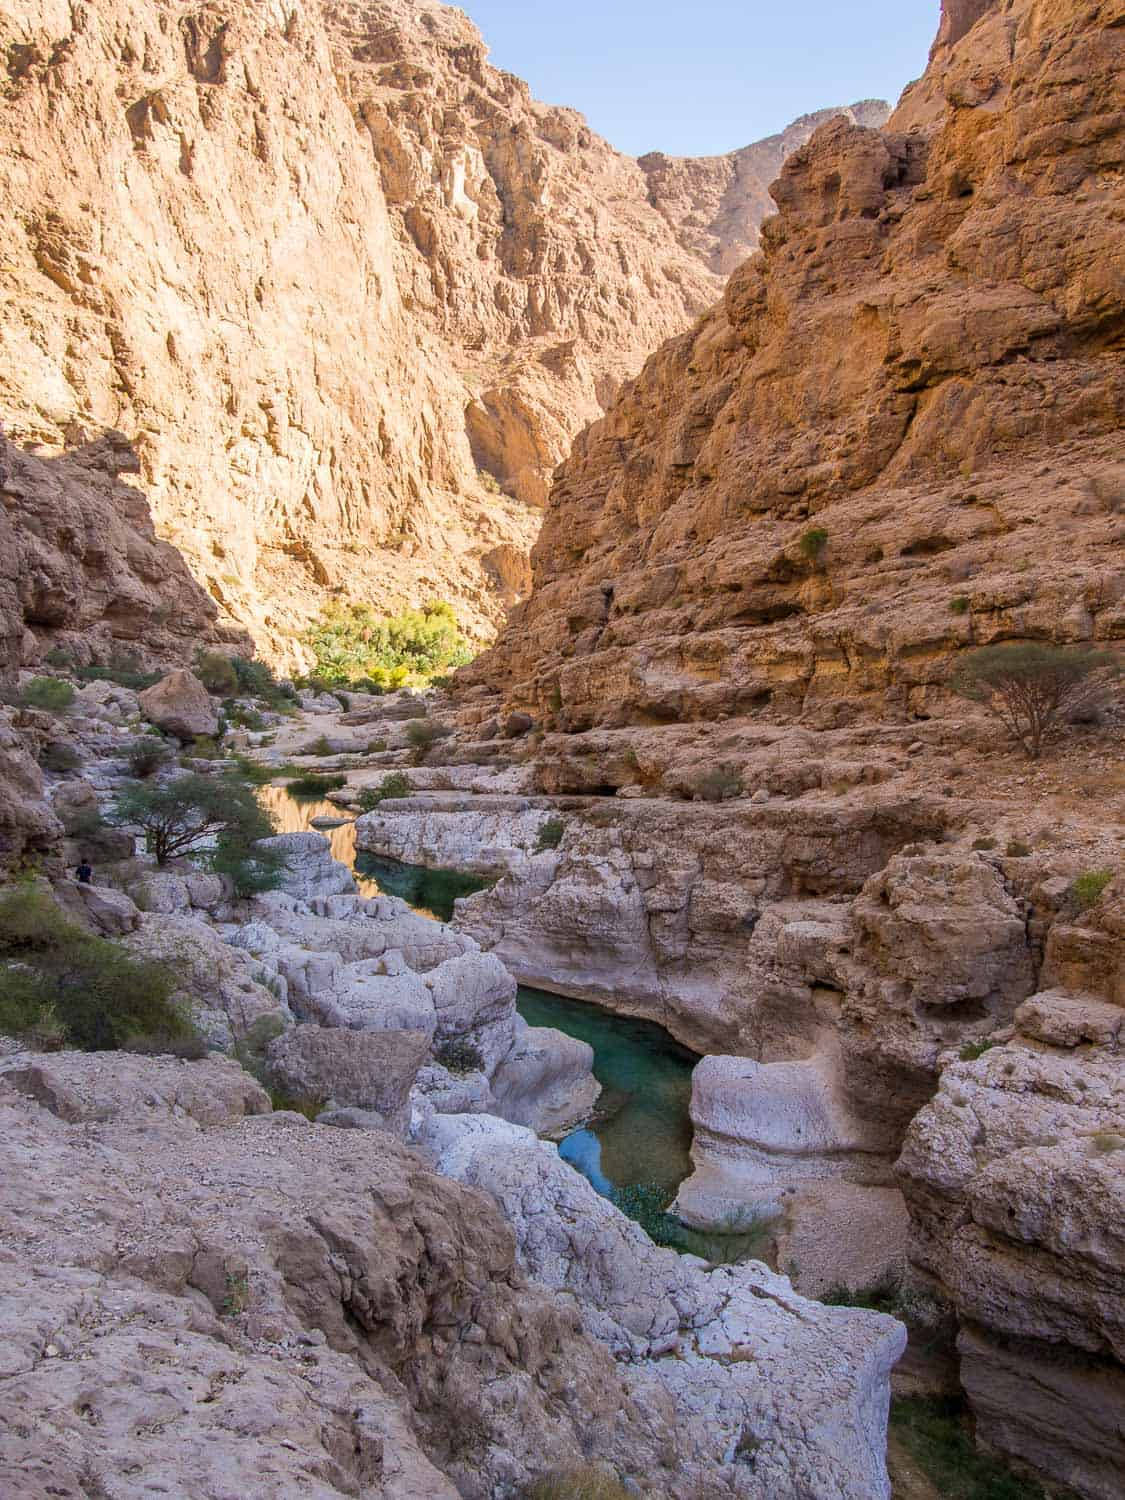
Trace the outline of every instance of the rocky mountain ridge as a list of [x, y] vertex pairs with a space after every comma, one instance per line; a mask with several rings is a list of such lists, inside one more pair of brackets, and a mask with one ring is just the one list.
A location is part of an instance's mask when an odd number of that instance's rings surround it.
[[[303, 0], [298, 4], [117, 0], [111, 6], [37, 1], [0, 23], [7, 64], [3, 82], [4, 241], [0, 317], [0, 415], [14, 441], [49, 457], [118, 429], [132, 442], [159, 535], [177, 546], [199, 584], [272, 655], [293, 658], [292, 635], [333, 596], [367, 597], [386, 609], [446, 596], [472, 635], [486, 634], [528, 587], [526, 556], [538, 527], [550, 470], [650, 350], [713, 303], [722, 283], [651, 202], [643, 169], [594, 135], [575, 111], [538, 104], [520, 80], [489, 65], [483, 39], [464, 14], [429, 0]], [[757, 200], [735, 206], [730, 233], [752, 235]]]

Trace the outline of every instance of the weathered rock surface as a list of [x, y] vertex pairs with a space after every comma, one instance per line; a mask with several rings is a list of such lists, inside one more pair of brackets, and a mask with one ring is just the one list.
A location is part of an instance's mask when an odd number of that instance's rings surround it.
[[[240, 632], [219, 629], [217, 605], [192, 576], [176, 548], [158, 539], [146, 496], [121, 477], [140, 471], [136, 448], [112, 428], [93, 440], [70, 434], [66, 453], [37, 456], [21, 451], [0, 432], [0, 679], [22, 665], [38, 662], [50, 644], [63, 649], [77, 662], [104, 661], [120, 654], [157, 661], [188, 660], [201, 645], [226, 641], [245, 650], [249, 646]], [[29, 366], [18, 359], [5, 367], [0, 392], [11, 378], [28, 376]], [[0, 331], [6, 327], [10, 301], [0, 316]]]
[[699, 158], [672, 157], [657, 151], [641, 157], [638, 163], [646, 175], [650, 202], [664, 215], [681, 246], [698, 254], [717, 274], [728, 275], [753, 253], [757, 246], [761, 223], [776, 211], [768, 190], [787, 158], [807, 141], [819, 126], [839, 116], [863, 127], [880, 128], [885, 124], [892, 109], [885, 100], [862, 100], [847, 106], [823, 109], [797, 119], [779, 133], [724, 155]]
[[922, 122], [909, 99], [883, 132], [834, 119], [787, 161], [772, 191], [780, 212], [762, 228], [762, 251], [731, 276], [721, 307], [658, 352], [602, 418], [582, 434], [556, 480], [534, 560], [534, 594], [514, 611], [497, 647], [464, 675], [500, 689], [505, 705], [572, 734], [597, 725], [707, 724], [737, 716], [818, 724], [949, 711], [944, 685], [960, 650], [1000, 639], [1119, 642], [1125, 635], [1120, 429], [1125, 383], [1116, 345], [1125, 283], [1125, 238], [1118, 212], [1124, 38], [1114, 9], [1092, 0], [1014, 0], [948, 26], [927, 77], [936, 112]]
[[[693, 1412], [692, 1439], [699, 1453], [714, 1445], [729, 1453], [752, 1447], [755, 1458], [745, 1482], [752, 1494], [790, 1494], [788, 1471], [795, 1466], [812, 1493], [829, 1495], [862, 1479], [872, 1497], [888, 1494], [879, 1462], [872, 1466], [867, 1457], [883, 1424], [883, 1379], [902, 1348], [901, 1330], [884, 1317], [833, 1325], [832, 1311], [796, 1297], [787, 1282], [756, 1263], [704, 1273], [671, 1251], [660, 1249], [531, 1133], [486, 1117], [436, 1117], [422, 1139], [445, 1173], [495, 1195], [514, 1230], [521, 1260], [536, 1283], [570, 1295], [587, 1329], [623, 1356], [639, 1360], [676, 1352], [657, 1367], [682, 1412]], [[794, 1363], [789, 1392], [782, 1394], [771, 1376]], [[844, 1361], [825, 1354], [837, 1337], [846, 1341], [850, 1356]], [[714, 1400], [723, 1385], [729, 1392], [720, 1415]], [[747, 1362], [749, 1335], [756, 1351]]]
[[301, 1101], [319, 1101], [325, 1109], [338, 1108], [378, 1112], [389, 1132], [403, 1139], [409, 1120], [409, 1098], [418, 1070], [430, 1053], [430, 1037], [424, 1032], [396, 1030], [357, 1031], [300, 1024], [271, 1043], [268, 1052], [271, 1080], [291, 1098]]
[[[889, 1368], [901, 1345], [901, 1329], [879, 1315], [809, 1305], [761, 1268], [706, 1276], [659, 1250], [526, 1132], [498, 1139], [463, 1164], [463, 1176], [489, 1179], [485, 1192], [439, 1177], [386, 1135], [329, 1130], [288, 1115], [243, 1119], [235, 1109], [209, 1123], [147, 1112], [139, 1096], [107, 1120], [71, 1122], [0, 1081], [0, 1145], [5, 1191], [0, 1217], [0, 1318], [4, 1327], [2, 1487], [15, 1500], [98, 1487], [133, 1500], [158, 1468], [163, 1483], [202, 1500], [303, 1491], [322, 1499], [360, 1493], [384, 1500], [483, 1500], [516, 1494], [535, 1477], [598, 1458], [657, 1500], [734, 1496], [741, 1500], [867, 1500], [888, 1495], [882, 1456]], [[553, 1283], [550, 1250], [527, 1235], [534, 1200], [539, 1231], [582, 1233], [568, 1286]], [[614, 1359], [614, 1345], [589, 1332], [589, 1324], [617, 1325], [628, 1342], [676, 1348], [677, 1358]], [[169, 1072], [209, 1080], [216, 1065], [144, 1062], [132, 1084], [136, 1096]], [[596, 1252], [612, 1241], [635, 1276], [634, 1292]], [[573, 1231], [553, 1212], [569, 1196], [582, 1200]], [[517, 1186], [513, 1163], [538, 1169]]]
[[199, 736], [214, 736], [218, 727], [218, 716], [211, 699], [203, 685], [193, 673], [185, 669], [177, 669], [138, 695], [138, 705], [143, 715], [153, 723], [185, 742]]
[[[76, 16], [53, 0], [34, 0], [0, 35], [15, 61], [6, 76], [3, 137], [9, 299], [0, 322], [0, 413], [19, 442], [71, 448], [112, 427], [139, 434], [135, 456], [162, 535], [177, 546], [208, 593], [274, 652], [336, 585], [391, 607], [422, 596], [447, 595], [477, 633], [526, 590], [526, 559], [549, 474], [573, 437], [662, 339], [681, 329], [715, 297], [721, 284], [649, 202], [642, 169], [597, 138], [574, 111], [538, 104], [521, 81], [488, 65], [483, 41], [464, 13], [431, 2], [312, 0], [283, 15], [270, 0], [212, 5], [196, 16], [171, 0], [123, 0]], [[68, 171], [58, 171], [58, 138], [68, 139]]]
[[[911, 1215], [911, 1259], [935, 1280], [958, 1312], [961, 1381], [969, 1397], [981, 1440], [1093, 1500], [1114, 1500], [1125, 1460], [1118, 1418], [1125, 1405], [1125, 1072], [1116, 1043], [1102, 1050], [1072, 1028], [1075, 1001], [1043, 994], [1021, 1012], [1035, 1040], [1020, 1033], [1010, 1045], [993, 1047], [975, 1062], [955, 1062], [943, 1071], [939, 1093], [910, 1126], [898, 1170]], [[1060, 1007], [1064, 1014], [1056, 1034], [1066, 1050], [1043, 1049], [1044, 1017]]]
[[52, 854], [56, 850], [63, 833], [62, 825], [45, 798], [41, 770], [29, 754], [25, 739], [13, 725], [13, 716], [8, 710], [0, 709], [0, 869], [16, 865], [27, 854], [39, 857]]

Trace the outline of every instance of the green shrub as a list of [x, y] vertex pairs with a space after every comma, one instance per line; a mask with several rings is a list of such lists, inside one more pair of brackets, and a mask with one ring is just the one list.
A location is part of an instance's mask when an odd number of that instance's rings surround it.
[[196, 736], [184, 752], [185, 758], [208, 760], [225, 759], [227, 755], [226, 748], [219, 742], [223, 731], [221, 726], [219, 736]]
[[558, 817], [550, 817], [539, 828], [534, 851], [538, 853], [558, 848], [565, 833], [565, 821]]
[[198, 653], [194, 661], [195, 674], [206, 689], [215, 696], [226, 697], [233, 695], [238, 689], [238, 676], [233, 663], [229, 657], [218, 651], [206, 650]]
[[688, 782], [688, 792], [694, 796], [709, 802], [719, 802], [739, 797], [743, 794], [743, 784], [741, 776], [734, 768], [722, 765], [697, 772]]
[[59, 678], [40, 676], [32, 679], [24, 685], [20, 692], [20, 702], [27, 707], [53, 712], [63, 712], [73, 704], [75, 697], [75, 688], [70, 682]]
[[308, 799], [322, 799], [331, 791], [340, 789], [346, 784], [347, 778], [344, 774], [319, 775], [315, 774], [305, 774], [288, 782], [286, 786], [287, 791], [294, 797]]
[[904, 1397], [892, 1400], [890, 1433], [932, 1486], [932, 1492], [946, 1500], [1044, 1500], [1044, 1492], [1038, 1484], [1023, 1475], [1016, 1477], [998, 1458], [975, 1450], [967, 1413], [961, 1398]]
[[383, 800], [406, 797], [411, 795], [414, 789], [407, 775], [401, 772], [393, 772], [384, 777], [378, 788], [370, 787], [364, 788], [359, 795], [358, 804], [362, 811], [367, 812], [375, 810]]
[[225, 842], [227, 850], [244, 849], [273, 832], [272, 822], [259, 803], [251, 786], [236, 775], [213, 776], [188, 773], [155, 785], [135, 783], [126, 787], [118, 796], [114, 812], [115, 822], [140, 826], [147, 848], [162, 866], [171, 858], [196, 852], [216, 841]]
[[233, 699], [224, 704], [224, 712], [227, 722], [235, 727], [242, 728], [255, 732], [260, 732], [266, 728], [266, 721], [257, 709], [245, 707]]
[[337, 753], [333, 749], [331, 744], [325, 735], [321, 734], [310, 746], [298, 752], [302, 758], [326, 758], [331, 757]]
[[987, 708], [1031, 759], [1039, 758], [1045, 744], [1061, 730], [1066, 717], [1091, 706], [1103, 690], [1104, 679], [1118, 669], [1117, 659], [1110, 652], [1099, 652], [1087, 647], [1058, 647], [1039, 643], [993, 645], [966, 654], [949, 680], [952, 691]]
[[108, 665], [99, 664], [75, 668], [75, 674], [82, 682], [107, 681], [134, 691], [142, 691], [158, 682], [164, 673], [145, 670], [138, 659], [130, 654], [114, 655]]
[[984, 836], [976, 838], [972, 843], [971, 848], [975, 851], [987, 851], [995, 849], [998, 841], [994, 837], [988, 836]]
[[124, 757], [131, 776], [138, 779], [146, 779], [170, 763], [173, 753], [171, 746], [163, 740], [146, 735], [133, 741], [125, 748]]
[[1027, 857], [1032, 853], [1030, 845], [1024, 841], [1019, 839], [1010, 839], [1007, 845], [1005, 852], [1008, 857]]
[[266, 702], [267, 706], [279, 712], [291, 712], [294, 706], [295, 694], [292, 685], [279, 683], [268, 665], [261, 661], [235, 656], [230, 661], [236, 676], [238, 695], [252, 697]]
[[316, 656], [315, 676], [330, 690], [343, 685], [359, 689], [362, 681], [378, 692], [412, 683], [423, 684], [472, 659], [473, 647], [462, 634], [450, 604], [433, 600], [420, 610], [411, 609], [393, 617], [382, 617], [366, 603], [333, 604], [302, 638]]
[[379, 739], [370, 742], [366, 747], [366, 753], [374, 755], [384, 753], [388, 747], [386, 739]]
[[984, 1039], [964, 1044], [958, 1053], [961, 1061], [972, 1061], [977, 1059], [997, 1044], [993, 1040]]
[[821, 558], [827, 546], [829, 535], [826, 529], [819, 527], [813, 527], [806, 530], [799, 539], [798, 546], [801, 555], [809, 561], [816, 561]]
[[1078, 876], [1072, 884], [1070, 889], [1071, 895], [1080, 912], [1090, 909], [1097, 903], [1113, 878], [1112, 869], [1086, 871]]
[[1091, 1143], [1096, 1153], [1103, 1154], [1111, 1154], [1125, 1149], [1125, 1135], [1114, 1132], [1103, 1132], [1093, 1135]]
[[43, 748], [38, 757], [40, 766], [49, 771], [60, 774], [78, 769], [82, 764], [82, 757], [75, 747], [63, 741], [50, 741]]
[[524, 1500], [630, 1500], [630, 1494], [615, 1477], [599, 1468], [585, 1467], [564, 1470], [541, 1477], [524, 1490]]
[[61, 1042], [90, 1051], [123, 1048], [154, 1050], [176, 1045], [191, 1048], [198, 1038], [189, 1016], [173, 999], [179, 980], [166, 965], [134, 954], [116, 942], [93, 936], [69, 920], [43, 888], [28, 881], [8, 888], [0, 897], [0, 1033]]
[[438, 1063], [452, 1073], [461, 1075], [483, 1070], [485, 1064], [482, 1054], [475, 1045], [460, 1038], [454, 1038], [441, 1043], [434, 1048], [434, 1057]]
[[950, 600], [950, 607], [953, 613], [958, 615], [962, 615], [968, 612], [971, 606], [971, 602], [969, 598], [965, 596], [956, 596]]

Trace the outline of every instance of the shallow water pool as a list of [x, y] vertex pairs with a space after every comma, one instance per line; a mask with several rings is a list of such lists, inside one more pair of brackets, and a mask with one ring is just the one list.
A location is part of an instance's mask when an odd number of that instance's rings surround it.
[[[665, 1211], [680, 1183], [690, 1172], [691, 1121], [689, 1112], [692, 1070], [699, 1059], [656, 1023], [615, 1015], [592, 1004], [521, 985], [516, 1005], [529, 1025], [555, 1028], [590, 1044], [594, 1051], [594, 1071], [603, 1091], [591, 1119], [558, 1142], [561, 1155], [660, 1243], [716, 1261], [770, 1257], [770, 1226], [736, 1234], [703, 1233], [686, 1228]], [[489, 887], [489, 881], [455, 871], [410, 866], [356, 851], [354, 824], [324, 831], [335, 858], [353, 868], [362, 893], [399, 895], [417, 911], [445, 922], [452, 919], [455, 899]], [[279, 832], [304, 831], [318, 815], [339, 816], [340, 809], [329, 802], [297, 800], [281, 788], [263, 787], [262, 801], [275, 816]]]

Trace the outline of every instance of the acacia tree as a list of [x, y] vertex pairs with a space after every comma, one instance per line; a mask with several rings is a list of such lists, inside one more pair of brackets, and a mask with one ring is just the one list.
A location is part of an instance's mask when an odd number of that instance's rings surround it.
[[206, 851], [213, 868], [232, 877], [237, 894], [247, 894], [275, 886], [284, 861], [277, 851], [262, 848], [258, 842], [274, 833], [272, 821], [257, 799], [252, 786], [235, 775], [211, 776], [188, 772], [164, 783], [128, 785], [118, 796], [113, 820], [141, 828], [146, 847], [161, 867], [174, 857]]
[[1118, 669], [1114, 654], [1085, 647], [1068, 648], [1036, 643], [987, 646], [964, 656], [949, 683], [954, 693], [987, 706], [1032, 760], [1040, 757], [1044, 745], [1061, 727], [1064, 717], [1093, 702], [1102, 693], [1106, 678]]

